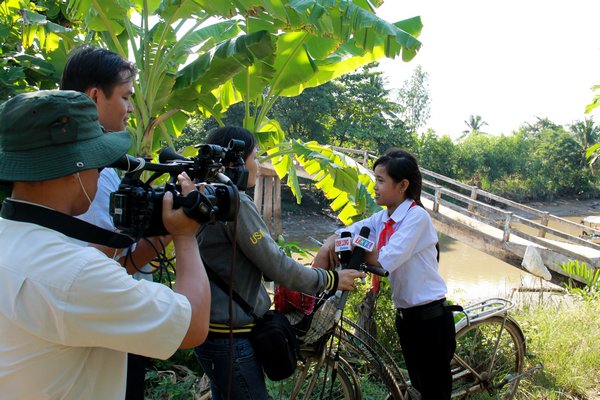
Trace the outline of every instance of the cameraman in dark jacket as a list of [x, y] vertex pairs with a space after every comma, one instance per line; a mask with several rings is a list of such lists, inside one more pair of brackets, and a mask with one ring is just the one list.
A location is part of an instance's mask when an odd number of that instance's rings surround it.
[[[263, 282], [263, 275], [286, 288], [312, 294], [327, 290], [355, 290], [354, 279], [364, 277], [364, 273], [353, 270], [332, 271], [319, 268], [308, 268], [285, 255], [272, 238], [251, 197], [240, 191], [240, 204], [237, 222], [232, 222], [204, 225], [198, 236], [198, 242], [204, 261], [211, 270], [228, 283], [232, 277], [233, 289], [253, 308], [256, 315], [260, 317], [270, 308], [271, 301]], [[226, 400], [231, 386], [231, 399], [239, 400], [250, 399], [266, 400], [268, 396], [265, 385], [262, 367], [256, 358], [248, 337], [254, 321], [237, 303], [233, 302], [233, 314], [230, 319], [228, 294], [211, 281], [211, 293], [212, 299], [209, 335], [206, 342], [194, 350], [203, 370], [210, 377], [213, 400]], [[243, 158], [248, 172], [247, 187], [254, 187], [257, 177], [258, 167], [256, 138], [247, 129], [236, 127], [222, 127], [211, 132], [207, 139], [207, 144], [215, 144], [226, 148], [232, 139], [241, 140], [245, 145]], [[233, 332], [233, 354], [229, 354], [230, 344], [229, 331]], [[233, 377], [229, 377], [229, 357], [233, 359]]]

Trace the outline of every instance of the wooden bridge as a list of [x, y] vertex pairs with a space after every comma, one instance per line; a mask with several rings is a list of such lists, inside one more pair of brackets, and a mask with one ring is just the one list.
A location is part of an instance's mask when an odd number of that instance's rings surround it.
[[[560, 267], [562, 263], [574, 260], [587, 263], [588, 267], [600, 268], [600, 245], [579, 237], [582, 232], [600, 235], [600, 230], [595, 229], [507, 199], [457, 181], [431, 171], [421, 168], [423, 180], [422, 202], [430, 214], [437, 230], [470, 246], [504, 261], [518, 268], [533, 272], [525, 268], [522, 264], [526, 251], [537, 253], [545, 265], [551, 272], [553, 282], [558, 283], [566, 279], [566, 274]], [[281, 202], [274, 190], [279, 191], [276, 174], [267, 166], [262, 165], [261, 170], [262, 177], [255, 191], [255, 203], [262, 205], [263, 215], [266, 221], [271, 221], [277, 212], [277, 204]], [[371, 173], [368, 167], [369, 160], [376, 157], [365, 151], [339, 148], [333, 148], [337, 151], [360, 155], [361, 172]], [[271, 233], [281, 232], [281, 218]], [[263, 196], [264, 188], [268, 187], [271, 194]], [[305, 172], [298, 175], [307, 178], [311, 178]], [[264, 204], [275, 204], [269, 210]]]

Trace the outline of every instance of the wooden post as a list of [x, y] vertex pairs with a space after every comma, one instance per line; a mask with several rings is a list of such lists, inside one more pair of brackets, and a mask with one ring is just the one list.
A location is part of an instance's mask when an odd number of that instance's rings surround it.
[[274, 211], [274, 236], [277, 237], [282, 234], [282, 215], [281, 192], [281, 181], [278, 176], [273, 177], [274, 181], [274, 205], [273, 203]]
[[262, 211], [263, 207], [263, 193], [264, 181], [265, 177], [263, 176], [258, 176], [258, 178], [255, 185], [254, 192], [254, 202], [260, 214]]
[[366, 149], [363, 153], [363, 165], [365, 168], [369, 168], [368, 163], [368, 152]]
[[510, 237], [510, 224], [512, 216], [512, 212], [505, 212], [504, 232], [502, 241], [507, 243]]
[[433, 211], [437, 213], [438, 211], [439, 213], [439, 208], [441, 200], [441, 191], [442, 187], [438, 185], [436, 185], [435, 188], [434, 196]]
[[[542, 225], [546, 227], [548, 226], [549, 221], [549, 217], [550, 213], [548, 212], [544, 212], [542, 217], [541, 224]], [[538, 233], [538, 237], [544, 238], [546, 235], [546, 231], [542, 229], [539, 229]]]
[[272, 219], [273, 209], [273, 177], [265, 177], [265, 181], [263, 207], [263, 218], [266, 223], [267, 227], [272, 234], [273, 231], [273, 223]]
[[[478, 199], [477, 198], [477, 194], [478, 188], [475, 186], [473, 186], [471, 190], [471, 193], [470, 198], [474, 200]], [[468, 211], [473, 211], [475, 207], [474, 204], [469, 204], [468, 207]]]
[[276, 237], [282, 233], [281, 190], [281, 181], [274, 171], [261, 166], [259, 175], [256, 183], [254, 195], [254, 201], [272, 237]]

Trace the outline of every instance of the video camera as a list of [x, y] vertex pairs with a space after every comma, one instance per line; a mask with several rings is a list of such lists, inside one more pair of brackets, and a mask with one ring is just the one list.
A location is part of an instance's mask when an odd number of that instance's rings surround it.
[[[196, 156], [188, 158], [178, 154], [171, 148], [166, 148], [159, 153], [159, 163], [153, 163], [143, 158], [136, 158], [126, 155], [109, 167], [127, 171], [121, 182], [118, 190], [110, 194], [110, 214], [115, 225], [122, 233], [137, 238], [165, 235], [169, 234], [162, 221], [162, 202], [164, 194], [169, 190], [174, 196], [174, 208], [182, 208], [187, 215], [201, 223], [213, 223], [217, 221], [233, 221], [239, 204], [239, 190], [245, 190], [247, 185], [248, 171], [245, 167], [243, 158], [244, 142], [239, 140], [231, 140], [227, 148], [212, 144], [196, 145], [198, 152]], [[195, 183], [206, 182], [203, 194], [195, 190], [186, 196], [179, 195], [180, 187], [177, 183], [177, 176], [184, 171]], [[171, 175], [165, 186], [152, 186], [152, 182], [164, 174]], [[141, 175], [145, 170], [154, 172], [145, 182], [141, 180]]]

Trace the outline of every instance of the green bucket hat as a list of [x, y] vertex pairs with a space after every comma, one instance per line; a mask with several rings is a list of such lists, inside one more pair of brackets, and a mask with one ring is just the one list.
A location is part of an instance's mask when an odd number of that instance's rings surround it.
[[17, 95], [0, 105], [0, 181], [43, 181], [70, 175], [80, 171], [108, 166], [123, 156], [130, 147], [130, 136], [126, 131], [106, 134], [99, 123], [96, 105], [86, 94], [73, 91], [45, 90]]

